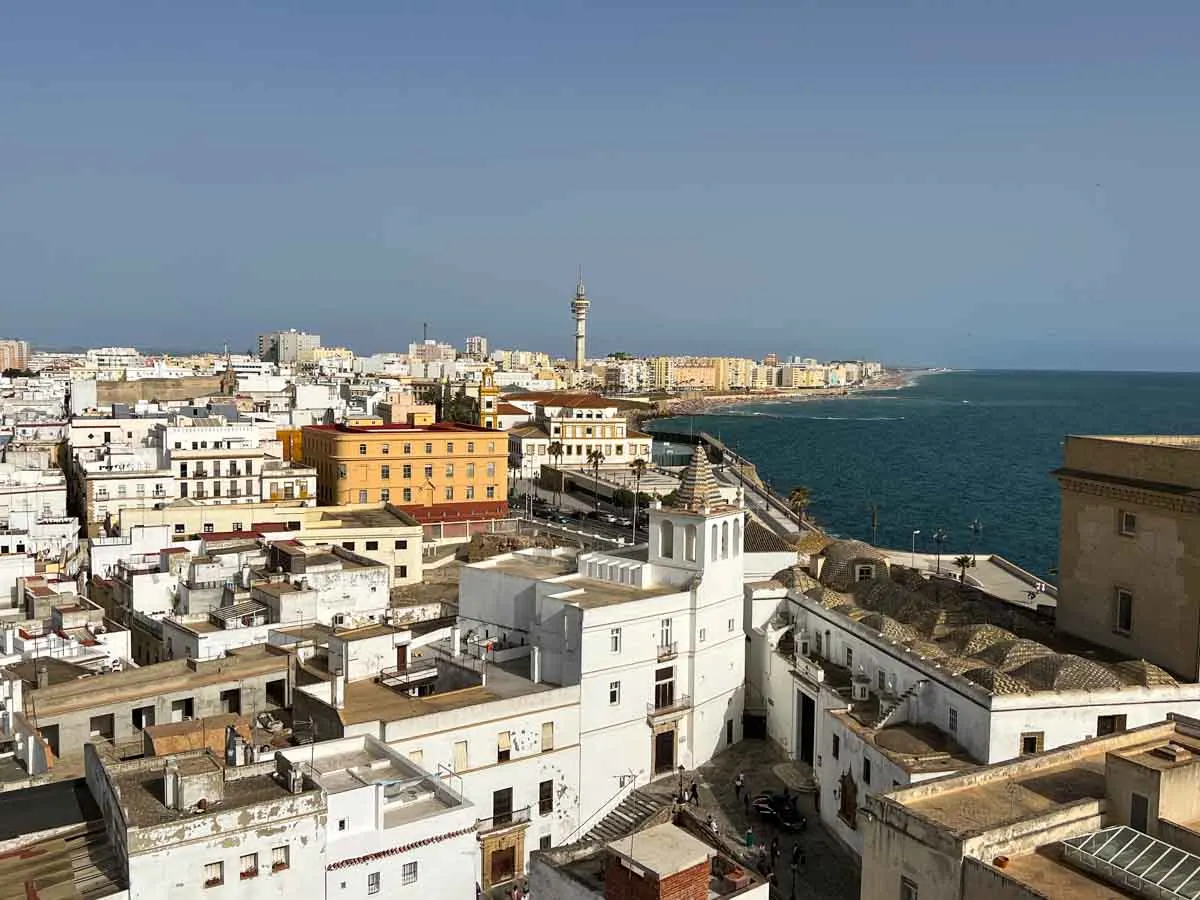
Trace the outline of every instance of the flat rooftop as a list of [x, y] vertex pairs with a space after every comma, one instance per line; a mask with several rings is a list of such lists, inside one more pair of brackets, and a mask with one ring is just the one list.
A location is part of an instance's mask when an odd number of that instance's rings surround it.
[[1039, 848], [1033, 853], [1012, 857], [1003, 871], [1003, 876], [1055, 900], [1115, 900], [1119, 898], [1140, 898], [1139, 894], [1131, 890], [1126, 890], [1094, 877], [1064, 861], [1062, 857], [1060, 845], [1054, 844]]
[[608, 849], [656, 876], [661, 880], [707, 862], [716, 853], [714, 849], [672, 823], [667, 822], [619, 839], [608, 844]]
[[560, 555], [513, 553], [492, 558], [473, 565], [512, 575], [537, 580], [546, 580], [574, 573], [578, 570], [575, 557], [565, 557]]
[[[408, 514], [393, 507], [375, 507], [349, 508], [341, 507], [334, 511], [323, 511], [315, 520], [322, 523], [340, 522], [343, 527], [367, 528], [419, 527], [419, 523]], [[314, 527], [311, 518], [305, 527]]]
[[667, 585], [644, 588], [588, 578], [584, 576], [577, 576], [559, 582], [563, 591], [582, 592], [566, 597], [565, 601], [584, 610], [598, 608], [644, 599], [671, 594], [680, 592], [679, 588]]
[[389, 722], [470, 707], [475, 705], [555, 690], [559, 686], [545, 683], [536, 684], [529, 680], [529, 661], [527, 657], [507, 663], [487, 665], [487, 686], [473, 686], [417, 698], [411, 697], [369, 679], [351, 682], [346, 686], [344, 707], [338, 711], [343, 724], [350, 725], [376, 721]]
[[288, 653], [261, 644], [232, 650], [224, 658], [204, 661], [174, 660], [76, 680], [31, 691], [39, 719], [57, 716], [71, 712], [172, 693], [196, 690], [203, 687], [235, 682], [245, 678], [278, 673], [286, 675], [288, 668]]

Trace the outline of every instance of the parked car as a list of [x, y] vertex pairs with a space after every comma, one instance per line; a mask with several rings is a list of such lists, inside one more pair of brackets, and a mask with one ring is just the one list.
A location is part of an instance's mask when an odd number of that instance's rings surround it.
[[571, 517], [560, 512], [552, 512], [547, 515], [546, 518], [553, 523], [564, 524], [570, 524], [574, 521]]
[[800, 832], [805, 830], [807, 825], [806, 818], [797, 812], [794, 795], [780, 794], [762, 794], [754, 798], [752, 805], [755, 812], [759, 819], [772, 824], [787, 832]]
[[618, 517], [611, 513], [606, 512], [599, 512], [596, 517], [598, 520], [607, 524], [615, 524], [619, 522]]

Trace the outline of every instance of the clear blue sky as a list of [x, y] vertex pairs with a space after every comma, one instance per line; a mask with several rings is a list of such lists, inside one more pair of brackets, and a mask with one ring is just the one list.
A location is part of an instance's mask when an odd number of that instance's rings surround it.
[[247, 348], [268, 327], [307, 328], [362, 352], [403, 347], [429, 320], [431, 335], [457, 343], [478, 331], [494, 344], [569, 352], [575, 266], [582, 261], [592, 297], [591, 351], [783, 353], [981, 367], [1200, 368], [1195, 222], [1200, 203], [1200, 3], [1093, 0], [923, 2], [665, 6], [476, 2], [87, 2], [8, 3], [0, 30], [0, 332], [42, 343]]

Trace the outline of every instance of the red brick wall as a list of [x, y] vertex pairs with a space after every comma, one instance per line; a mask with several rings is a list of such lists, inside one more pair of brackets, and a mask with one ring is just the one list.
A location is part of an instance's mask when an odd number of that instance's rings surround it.
[[710, 871], [710, 863], [706, 862], [666, 878], [659, 882], [649, 875], [641, 878], [625, 867], [615, 855], [609, 855], [605, 878], [605, 900], [707, 900]]
[[392, 504], [405, 512], [421, 523], [448, 522], [504, 518], [508, 516], [507, 500], [493, 500], [452, 502], [427, 506], [416, 504], [397, 503], [393, 499]]

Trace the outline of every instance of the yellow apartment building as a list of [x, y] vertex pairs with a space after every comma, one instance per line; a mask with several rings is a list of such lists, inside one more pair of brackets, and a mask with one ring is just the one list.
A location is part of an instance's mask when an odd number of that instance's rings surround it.
[[438, 423], [430, 425], [359, 425], [345, 424], [304, 426], [303, 431], [304, 461], [317, 470], [318, 500], [321, 505], [389, 502], [423, 523], [501, 518], [507, 516], [507, 437], [503, 432], [457, 423]]

